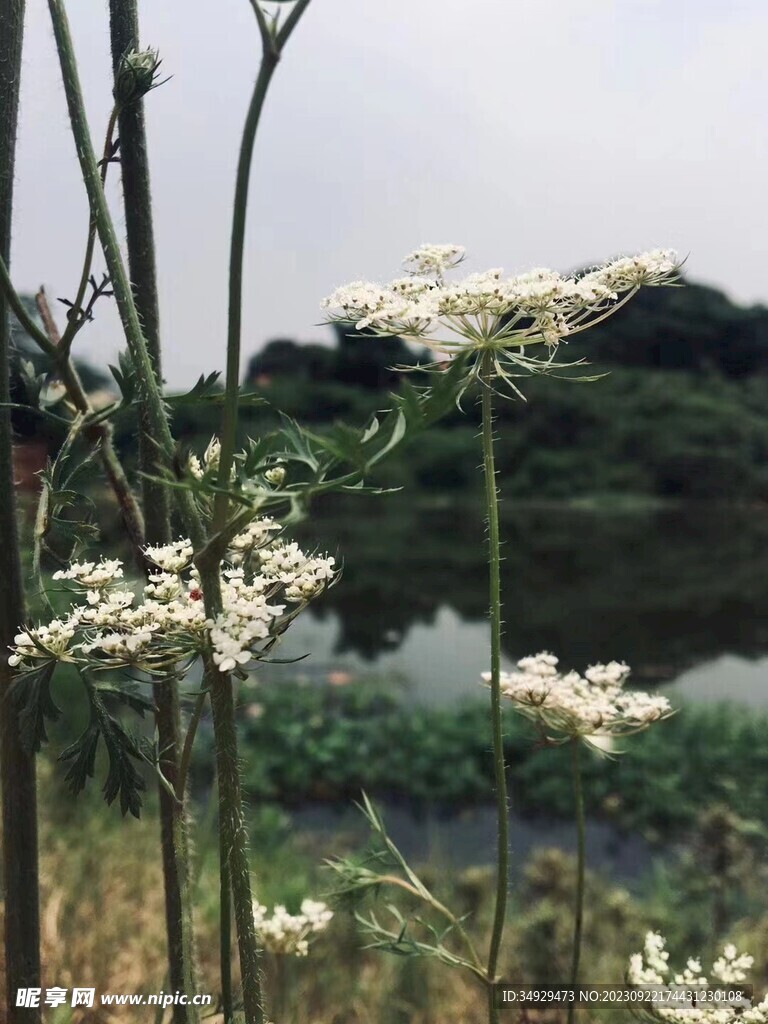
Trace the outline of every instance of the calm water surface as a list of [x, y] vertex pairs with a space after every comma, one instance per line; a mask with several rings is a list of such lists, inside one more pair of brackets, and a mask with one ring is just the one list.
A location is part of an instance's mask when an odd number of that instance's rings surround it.
[[[545, 649], [558, 653], [564, 666], [584, 669], [591, 661], [617, 659], [631, 664], [635, 683], [670, 684], [676, 697], [707, 701], [733, 699], [762, 707], [768, 705], [768, 509], [696, 505], [669, 509], [612, 512], [556, 507], [507, 506], [502, 510], [503, 576], [506, 628], [504, 647], [507, 666], [522, 655]], [[432, 507], [416, 506], [403, 494], [374, 498], [362, 497], [319, 506], [303, 529], [305, 543], [337, 552], [344, 565], [343, 581], [295, 624], [281, 650], [280, 657], [311, 656], [296, 666], [270, 666], [266, 676], [278, 679], [288, 674], [345, 684], [362, 675], [387, 677], [402, 688], [406, 699], [436, 704], [482, 693], [477, 683], [487, 661], [486, 574], [479, 547], [484, 540], [482, 511], [473, 505], [447, 502]]]

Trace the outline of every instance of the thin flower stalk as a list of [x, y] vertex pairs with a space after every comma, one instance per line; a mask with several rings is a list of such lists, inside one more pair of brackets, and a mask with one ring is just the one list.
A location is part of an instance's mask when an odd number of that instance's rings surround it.
[[[0, 409], [0, 520], [1, 551], [0, 559], [0, 769], [2, 786], [5, 982], [6, 1017], [10, 1024], [39, 1024], [41, 1013], [38, 1007], [16, 1007], [17, 989], [40, 986], [40, 925], [35, 757], [21, 743], [18, 711], [7, 695], [14, 676], [7, 656], [7, 645], [11, 642], [14, 620], [24, 613], [24, 594], [16, 514], [11, 417], [9, 408], [9, 305], [0, 291], [0, 401], [7, 406]], [[0, 257], [7, 263], [10, 257], [13, 187], [25, 3], [21, 0], [0, 0]]]
[[[226, 373], [219, 462], [219, 484], [222, 492], [215, 498], [212, 525], [213, 538], [223, 530], [229, 515], [229, 501], [225, 492], [229, 483], [237, 438], [242, 320], [243, 268], [248, 197], [253, 150], [261, 114], [271, 80], [283, 50], [310, 0], [297, 0], [280, 29], [276, 18], [269, 22], [258, 0], [251, 0], [262, 41], [261, 61], [245, 121], [237, 167], [230, 252]], [[260, 977], [258, 940], [253, 925], [249, 869], [241, 803], [232, 682], [229, 676], [214, 673], [211, 680], [211, 698], [217, 747], [220, 794], [220, 827], [223, 831], [220, 864], [222, 898], [221, 915], [222, 991], [231, 992], [229, 946], [230, 917], [224, 902], [230, 889], [234, 900], [246, 1024], [259, 1024], [264, 1018]], [[214, 618], [220, 611], [219, 559], [215, 548], [198, 562], [208, 614]]]
[[[489, 597], [491, 636], [491, 671], [490, 675], [492, 736], [497, 814], [497, 880], [494, 915], [488, 960], [487, 975], [491, 982], [495, 980], [505, 924], [509, 881], [509, 813], [504, 752], [500, 686], [502, 617], [500, 583], [500, 544], [498, 494], [494, 453], [492, 358], [490, 353], [485, 353], [481, 370], [482, 440], [487, 523], [488, 527]], [[493, 990], [489, 987], [489, 1016], [492, 1022], [497, 1019], [498, 1013], [493, 1000]]]
[[130, 544], [139, 558], [146, 538], [144, 516], [115, 448], [113, 427], [109, 421], [92, 422], [95, 410], [83, 386], [69, 350], [64, 344], [64, 334], [60, 337], [44, 291], [42, 288], [35, 298], [50, 344], [45, 350], [58, 372], [70, 403], [75, 414], [84, 417], [84, 434], [93, 443], [98, 444], [98, 454], [106, 477], [116, 499]]
[[[574, 916], [574, 932], [570, 983], [573, 987], [578, 984], [582, 943], [586, 853], [586, 827], [581, 764], [581, 745], [578, 739], [573, 739], [570, 744], [571, 753], [575, 814], [577, 829], [577, 874]], [[568, 1013], [568, 1024], [573, 1023], [575, 1008], [569, 1004]]]
[[[69, 322], [59, 343], [63, 353], [68, 354], [76, 335], [88, 319], [88, 313], [83, 305], [91, 273], [96, 241], [96, 223], [91, 215], [89, 222], [85, 254], [78, 288], [70, 310]], [[101, 163], [101, 184], [105, 183], [114, 146], [114, 135], [119, 109], [116, 104], [109, 115]]]

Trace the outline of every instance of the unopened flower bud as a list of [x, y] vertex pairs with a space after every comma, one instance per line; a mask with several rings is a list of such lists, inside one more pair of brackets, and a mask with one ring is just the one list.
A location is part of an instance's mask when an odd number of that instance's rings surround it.
[[120, 106], [124, 107], [139, 100], [158, 84], [156, 80], [161, 61], [157, 50], [148, 49], [141, 51], [133, 50], [126, 53], [121, 57], [115, 77], [115, 82], [113, 94], [115, 100]]
[[267, 482], [276, 486], [280, 486], [285, 479], [286, 473], [285, 467], [278, 466], [266, 471], [264, 475]]

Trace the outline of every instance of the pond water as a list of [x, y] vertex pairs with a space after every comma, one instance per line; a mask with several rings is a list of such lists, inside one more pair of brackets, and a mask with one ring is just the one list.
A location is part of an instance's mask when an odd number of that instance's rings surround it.
[[[472, 807], [453, 815], [441, 815], [425, 810], [418, 814], [402, 806], [377, 804], [385, 819], [388, 833], [408, 861], [414, 864], [426, 863], [460, 869], [472, 866], [490, 866], [494, 864], [498, 828], [495, 809], [491, 806]], [[604, 822], [588, 821], [586, 829], [586, 846], [587, 860], [591, 870], [605, 873], [628, 882], [642, 879], [655, 863], [661, 862], [661, 854], [640, 836], [626, 834]], [[510, 851], [511, 871], [514, 877], [520, 876], [534, 851], [543, 848], [557, 848], [575, 856], [576, 850], [576, 832], [573, 822], [540, 816], [530, 820], [511, 813], [510, 818]], [[291, 813], [294, 828], [313, 835], [320, 844], [338, 841], [342, 835], [352, 848], [363, 848], [370, 840], [370, 830], [361, 813], [353, 807], [333, 807], [326, 805], [309, 805]]]
[[[505, 663], [545, 648], [558, 654], [563, 665], [583, 670], [591, 661], [621, 659], [631, 665], [635, 684], [673, 684], [677, 699], [708, 700], [736, 699], [757, 707], [768, 706], [768, 509], [699, 504], [669, 508], [614, 511], [546, 506], [502, 506], [503, 569], [502, 584], [506, 620]], [[302, 528], [304, 543], [336, 552], [344, 564], [343, 580], [295, 624], [280, 651], [280, 657], [312, 656], [292, 666], [267, 666], [260, 677], [278, 679], [288, 674], [344, 685], [363, 675], [391, 678], [408, 700], [438, 704], [481, 693], [477, 680], [487, 661], [486, 570], [477, 550], [484, 537], [482, 509], [470, 503], [414, 503], [404, 494], [372, 498], [360, 497], [320, 505]]]

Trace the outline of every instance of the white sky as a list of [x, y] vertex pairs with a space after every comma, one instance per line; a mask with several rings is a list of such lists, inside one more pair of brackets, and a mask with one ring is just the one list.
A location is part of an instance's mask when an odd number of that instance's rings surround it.
[[[723, 287], [741, 301], [768, 300], [768, 122], [767, 3], [754, 0], [313, 0], [274, 78], [254, 161], [247, 247], [243, 350], [247, 356], [276, 334], [307, 340], [326, 337], [318, 301], [336, 285], [355, 277], [393, 277], [403, 254], [424, 241], [459, 242], [469, 249], [468, 271], [501, 265], [512, 271], [545, 264], [562, 270], [623, 252], [667, 245], [689, 254], [689, 275]], [[184, 385], [224, 363], [227, 263], [234, 171], [242, 122], [258, 60], [259, 38], [249, 0], [143, 0], [143, 43], [159, 47], [172, 80], [148, 98], [166, 376], [172, 386]], [[77, 284], [88, 214], [68, 125], [45, 0], [28, 0], [12, 275], [20, 291], [46, 283], [50, 294], [72, 297]], [[69, 7], [95, 141], [101, 142], [110, 103], [106, 2], [70, 0]], [[119, 325], [105, 303], [77, 341], [77, 352], [100, 365], [114, 360], [121, 345]]]

